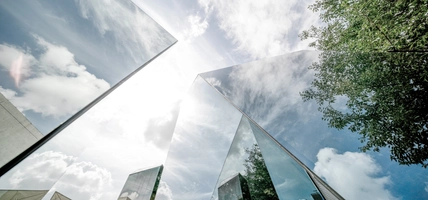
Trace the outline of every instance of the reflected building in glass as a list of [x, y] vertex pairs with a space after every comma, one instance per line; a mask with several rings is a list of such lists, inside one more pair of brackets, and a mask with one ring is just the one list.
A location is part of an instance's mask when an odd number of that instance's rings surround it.
[[242, 175], [238, 173], [238, 174], [232, 177], [222, 184], [221, 184], [219, 188], [218, 187], [219, 200], [251, 200], [250, 190], [249, 190], [247, 181], [246, 180]]
[[156, 167], [144, 170], [130, 174], [124, 185], [119, 197], [118, 200], [154, 200], [156, 196], [157, 191], [163, 170], [163, 165]]

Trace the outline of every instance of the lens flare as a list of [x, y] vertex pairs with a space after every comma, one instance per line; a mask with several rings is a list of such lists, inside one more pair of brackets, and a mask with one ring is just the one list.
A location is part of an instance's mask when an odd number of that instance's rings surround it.
[[19, 57], [20, 58], [15, 59], [12, 63], [10, 70], [10, 76], [14, 79], [16, 87], [19, 87], [19, 83], [20, 83], [23, 71], [23, 57], [21, 53]]

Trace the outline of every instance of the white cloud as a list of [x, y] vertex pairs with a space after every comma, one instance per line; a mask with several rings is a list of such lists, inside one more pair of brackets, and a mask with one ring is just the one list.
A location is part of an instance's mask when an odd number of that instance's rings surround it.
[[356, 152], [346, 152], [342, 154], [337, 153], [335, 149], [331, 148], [322, 148], [317, 155], [318, 160], [315, 164], [314, 172], [321, 177], [325, 178], [326, 182], [334, 188], [346, 199], [397, 199], [385, 187], [388, 185], [392, 184], [389, 176], [379, 176], [378, 174], [382, 172], [381, 167], [368, 154]]
[[[74, 113], [88, 103], [105, 91], [110, 87], [109, 83], [86, 71], [86, 67], [77, 63], [74, 59], [74, 55], [65, 47], [49, 43], [40, 37], [34, 36], [40, 48], [44, 51], [37, 59], [28, 52], [17, 47], [9, 45], [2, 45], [0, 49], [0, 64], [7, 70], [12, 70], [11, 66], [12, 60], [18, 56], [22, 67], [21, 67], [19, 79], [14, 77], [18, 87], [19, 94], [13, 90], [2, 88], [0, 89], [15, 106], [22, 111], [29, 110], [40, 113], [44, 116], [52, 116], [57, 117], [69, 115]], [[3, 55], [11, 55], [7, 59]]]
[[263, 127], [265, 127], [270, 124], [274, 124], [276, 119], [288, 110], [298, 109], [302, 112], [306, 107], [303, 102], [299, 93], [308, 87], [313, 78], [313, 72], [307, 68], [312, 61], [316, 60], [318, 53], [314, 51], [303, 51], [272, 58], [266, 59], [245, 64], [235, 68], [229, 75], [230, 85], [230, 91], [225, 90], [227, 96], [239, 107], [246, 112], [254, 120]]
[[140, 63], [142, 57], [149, 58], [153, 57], [167, 46], [176, 40], [160, 26], [147, 15], [142, 12], [130, 1], [122, 1], [108, 0], [110, 1], [98, 0], [89, 1], [83, 0], [76, 0], [81, 12], [81, 15], [85, 18], [90, 19], [102, 35], [105, 35], [107, 32], [112, 33], [116, 41], [120, 45], [115, 45], [118, 51], [131, 56], [137, 63]]
[[313, 3], [313, 0], [295, 0], [283, 1], [279, 0], [273, 1], [264, 1], [252, 0], [248, 1], [228, 0], [200, 0], [199, 3], [207, 13], [214, 13], [219, 22], [219, 26], [234, 43], [238, 45], [237, 50], [243, 54], [247, 54], [254, 58], [261, 58], [278, 55], [287, 52], [306, 49], [309, 41], [300, 42], [298, 35], [301, 31], [309, 28], [311, 24], [318, 24], [318, 16], [307, 9], [307, 6]]
[[189, 15], [188, 17], [188, 21], [190, 25], [190, 28], [186, 30], [184, 30], [184, 34], [186, 38], [198, 37], [199, 36], [205, 33], [205, 32], [209, 25], [207, 19], [203, 19], [198, 15]]
[[214, 77], [209, 77], [205, 79], [206, 81], [214, 87], [221, 87], [221, 81], [217, 79]]
[[20, 168], [12, 174], [12, 175], [9, 179], [11, 186], [15, 188], [35, 188], [33, 189], [41, 188], [43, 189], [50, 188], [64, 172], [68, 166], [74, 162], [76, 158], [61, 153], [59, 152], [47, 151], [42, 153], [36, 153], [29, 157], [24, 164], [25, 166], [20, 165]]
[[67, 196], [67, 194], [72, 194], [75, 196], [80, 196], [80, 199], [98, 199], [102, 194], [105, 188], [111, 186], [112, 181], [111, 174], [108, 170], [99, 167], [90, 162], [78, 161], [76, 157], [65, 155], [65, 153], [50, 151], [40, 153], [36, 153], [29, 157], [24, 164], [25, 166], [21, 165], [19, 169], [13, 173], [9, 179], [9, 181], [14, 188], [24, 188], [39, 189], [54, 188]]
[[111, 187], [112, 183], [112, 175], [107, 169], [99, 167], [95, 165], [90, 162], [80, 161], [82, 162], [76, 162], [67, 168], [67, 170], [55, 186], [56, 189], [65, 193], [74, 193], [73, 196], [80, 196], [79, 200], [80, 199], [100, 199], [104, 192], [106, 187]]
[[171, 191], [169, 187], [166, 182], [165, 182], [161, 180], [157, 190], [156, 199], [161, 200], [172, 200], [173, 198], [172, 192]]

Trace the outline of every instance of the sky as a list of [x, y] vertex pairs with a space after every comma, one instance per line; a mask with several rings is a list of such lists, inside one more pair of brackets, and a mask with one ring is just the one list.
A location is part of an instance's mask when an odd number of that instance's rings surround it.
[[[63, 1], [4, 2], [0, 3], [0, 91], [43, 133], [47, 133], [123, 77], [175, 42], [177, 42], [52, 140], [0, 179], [0, 188], [51, 189], [49, 195], [58, 190], [74, 199], [115, 199], [129, 174], [143, 168], [165, 164], [164, 178], [160, 185], [159, 199], [193, 199], [210, 198], [217, 180], [242, 115], [205, 83], [197, 74], [298, 51], [288, 56], [268, 59], [266, 67], [261, 67], [256, 63], [216, 72], [223, 73], [223, 77], [214, 73], [206, 79], [245, 112], [294, 153], [301, 155], [303, 162], [347, 199], [358, 199], [363, 196], [373, 199], [412, 199], [428, 195], [428, 174], [420, 166], [403, 167], [391, 162], [386, 151], [376, 154], [358, 152], [357, 136], [338, 136], [345, 133], [330, 129], [321, 121], [319, 113], [313, 112], [315, 105], [302, 103], [298, 92], [308, 87], [313, 73], [306, 68], [319, 54], [308, 47], [309, 41], [301, 41], [297, 34], [313, 25], [320, 25], [318, 16], [307, 9], [313, 0], [265, 1], [187, 0], [181, 1], [173, 0], [151, 1], [146, 0], [120, 1]], [[193, 137], [199, 137], [199, 144], [178, 150]], [[192, 179], [193, 185], [180, 185], [183, 176]], [[312, 141], [310, 133], [319, 133], [323, 137], [318, 141]], [[185, 161], [191, 151], [197, 161]], [[286, 129], [297, 134], [285, 134]], [[399, 177], [401, 171], [409, 176]], [[205, 154], [194, 150], [206, 150]]]

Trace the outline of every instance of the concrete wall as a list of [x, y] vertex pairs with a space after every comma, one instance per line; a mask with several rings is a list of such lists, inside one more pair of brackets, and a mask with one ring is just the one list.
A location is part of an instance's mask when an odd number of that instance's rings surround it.
[[44, 136], [28, 121], [28, 120], [19, 110], [0, 93], [0, 166], [2, 166], [33, 144]]

